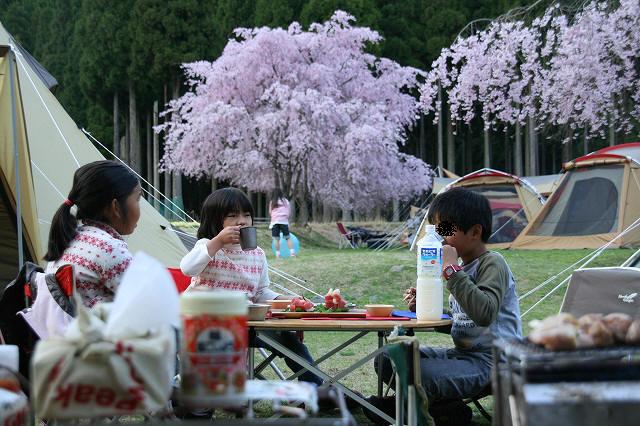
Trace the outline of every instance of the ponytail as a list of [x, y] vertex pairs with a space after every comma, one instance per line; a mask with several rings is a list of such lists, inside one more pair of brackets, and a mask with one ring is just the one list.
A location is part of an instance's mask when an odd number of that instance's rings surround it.
[[[89, 163], [76, 170], [68, 197], [55, 213], [51, 224], [48, 243], [48, 251], [44, 257], [45, 261], [56, 261], [61, 257], [77, 233], [78, 220], [88, 219], [109, 224], [104, 216], [105, 210], [115, 198], [121, 209], [126, 216], [126, 199], [139, 184], [137, 177], [127, 168], [123, 165], [114, 161], [103, 160]], [[78, 207], [75, 217], [71, 212], [71, 208], [74, 204]]]
[[77, 220], [75, 216], [71, 214], [71, 207], [70, 203], [63, 203], [58, 209], [53, 217], [50, 229], [48, 244], [48, 250], [43, 259], [47, 261], [54, 261], [60, 258], [76, 234]]

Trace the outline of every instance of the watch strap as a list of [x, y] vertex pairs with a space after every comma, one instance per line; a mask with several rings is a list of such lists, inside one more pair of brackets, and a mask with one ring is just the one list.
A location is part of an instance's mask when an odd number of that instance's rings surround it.
[[462, 270], [463, 268], [458, 265], [452, 264], [448, 264], [450, 265], [446, 265], [443, 269], [443, 274], [444, 278], [448, 281], [451, 277], [453, 275], [457, 272]]

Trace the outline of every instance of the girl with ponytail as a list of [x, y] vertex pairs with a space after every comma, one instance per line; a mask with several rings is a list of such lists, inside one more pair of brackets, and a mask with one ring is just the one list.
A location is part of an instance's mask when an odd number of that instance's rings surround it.
[[[47, 252], [44, 259], [48, 261], [47, 272], [55, 272], [61, 265], [74, 264], [77, 291], [86, 306], [90, 307], [101, 301], [112, 301], [122, 275], [128, 266], [132, 257], [122, 236], [133, 233], [140, 216], [140, 205], [141, 187], [136, 176], [122, 164], [112, 161], [103, 160], [90, 163], [81, 167], [75, 172], [72, 187], [67, 198], [57, 210], [51, 224]], [[76, 210], [74, 215], [71, 208], [75, 206]]]

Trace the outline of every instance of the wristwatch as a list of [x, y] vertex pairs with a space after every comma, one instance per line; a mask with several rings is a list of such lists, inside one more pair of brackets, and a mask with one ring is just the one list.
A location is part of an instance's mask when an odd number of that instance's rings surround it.
[[443, 269], [443, 275], [444, 279], [448, 281], [451, 277], [451, 276], [457, 272], [462, 270], [463, 268], [457, 265], [453, 264], [448, 264], [450, 265], [446, 265]]

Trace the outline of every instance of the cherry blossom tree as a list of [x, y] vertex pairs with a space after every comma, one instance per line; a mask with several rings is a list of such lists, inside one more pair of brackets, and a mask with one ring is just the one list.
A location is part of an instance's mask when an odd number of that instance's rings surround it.
[[202, 61], [183, 65], [190, 89], [184, 96], [169, 103], [166, 113], [177, 119], [156, 128], [166, 133], [167, 149], [164, 156], [164, 167], [195, 177], [212, 175], [253, 191], [268, 191], [278, 186], [289, 196], [302, 194], [342, 208], [362, 211], [395, 199], [406, 199], [431, 188], [431, 170], [423, 161], [399, 151], [406, 138], [406, 132], [416, 121], [419, 106], [411, 91], [417, 90], [419, 71], [367, 53], [365, 48], [380, 41], [380, 35], [371, 29], [353, 26], [354, 16], [337, 10], [330, 20], [322, 24], [312, 24], [306, 32], [295, 21], [288, 29], [238, 28], [219, 58], [212, 62]]
[[[447, 93], [452, 118], [469, 123], [479, 113], [487, 128], [502, 123], [523, 125], [528, 117], [534, 118], [539, 126], [550, 125], [565, 127], [572, 131], [581, 129], [589, 136], [603, 136], [606, 128], [613, 122], [623, 131], [631, 132], [633, 121], [640, 119], [640, 3], [636, 0], [621, 0], [616, 8], [609, 2], [590, 2], [577, 12], [569, 14], [556, 4], [549, 7], [542, 17], [533, 19], [529, 25], [522, 20], [496, 20], [483, 31], [466, 37], [460, 37], [436, 59], [421, 89], [421, 105], [426, 112], [440, 112], [441, 104], [437, 102], [438, 86]], [[629, 100], [633, 101], [635, 108], [626, 107]]]

